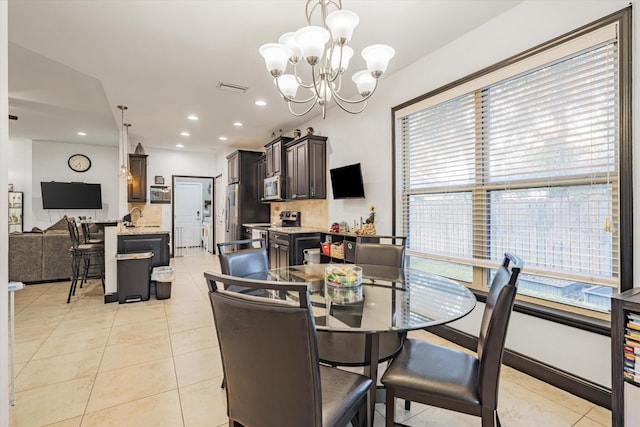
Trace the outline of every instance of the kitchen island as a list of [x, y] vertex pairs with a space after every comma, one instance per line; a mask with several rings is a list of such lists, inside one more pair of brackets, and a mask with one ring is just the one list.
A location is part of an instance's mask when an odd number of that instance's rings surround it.
[[118, 288], [117, 281], [117, 267], [116, 254], [121, 253], [154, 252], [151, 263], [152, 267], [169, 265], [169, 231], [161, 229], [159, 226], [151, 226], [125, 227], [121, 223], [109, 222], [97, 225], [104, 226], [105, 238], [105, 295], [104, 299], [105, 303], [118, 301], [117, 292]]

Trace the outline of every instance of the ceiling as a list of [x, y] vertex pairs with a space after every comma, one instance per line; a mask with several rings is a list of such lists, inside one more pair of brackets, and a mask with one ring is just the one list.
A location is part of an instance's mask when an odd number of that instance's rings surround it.
[[[296, 118], [290, 114], [284, 101], [279, 97], [258, 50], [262, 44], [276, 41], [281, 34], [306, 25], [304, 0], [204, 0], [9, 0], [9, 112], [20, 119], [10, 122], [9, 134], [12, 138], [118, 146], [118, 132], [122, 127], [120, 105], [126, 105], [125, 122], [132, 123], [128, 134], [132, 149], [139, 141], [146, 147], [174, 149], [177, 143], [184, 144], [184, 151], [227, 151], [229, 147], [256, 148], [268, 142], [273, 131], [294, 129], [307, 121], [310, 117]], [[522, 0], [344, 0], [343, 7], [361, 16], [351, 44], [356, 52], [349, 68], [352, 72], [365, 68], [359, 53], [368, 44], [383, 43], [393, 46], [396, 52], [387, 71], [388, 76], [516, 5]], [[224, 92], [216, 87], [219, 81], [249, 87], [245, 93]], [[259, 98], [267, 102], [267, 107], [258, 107], [253, 103]], [[338, 110], [329, 110], [327, 120], [334, 114], [348, 114]], [[189, 114], [200, 116], [198, 121], [187, 120]], [[350, 73], [345, 81], [345, 88], [351, 86]], [[245, 126], [235, 127], [233, 121], [241, 121]], [[229, 138], [224, 142], [217, 139], [223, 135]], [[186, 130], [191, 136], [180, 136]]]

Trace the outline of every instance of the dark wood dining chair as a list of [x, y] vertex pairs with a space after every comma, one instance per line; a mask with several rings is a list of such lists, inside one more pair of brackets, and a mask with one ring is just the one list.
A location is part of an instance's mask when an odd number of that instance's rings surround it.
[[[366, 334], [319, 331], [318, 336], [319, 356], [321, 362], [333, 366], [365, 366], [370, 364], [365, 350], [366, 342]], [[390, 243], [356, 243], [355, 264], [362, 264], [402, 268], [404, 268], [405, 238], [397, 236], [381, 237]], [[394, 357], [401, 349], [406, 336], [405, 332], [399, 333], [392, 332], [379, 335], [379, 362], [385, 362]]]
[[[360, 427], [368, 424], [367, 400], [372, 381], [361, 375], [320, 365], [318, 359], [315, 323], [311, 307], [308, 283], [271, 282], [235, 277], [206, 271], [205, 276], [211, 290], [209, 294], [222, 358], [223, 369], [226, 380], [227, 411], [230, 426], [255, 426], [268, 427], [299, 426], [320, 427], [353, 425]], [[230, 287], [250, 288], [256, 290], [292, 293], [296, 302], [257, 297], [223, 290]]]
[[[264, 239], [247, 239], [243, 240], [221, 243], [217, 243], [221, 272], [227, 275], [239, 277], [245, 277], [257, 273], [269, 271], [269, 264], [267, 251]], [[245, 292], [245, 290], [235, 288], [230, 290], [237, 292]], [[258, 248], [254, 247], [253, 244], [259, 244]], [[227, 248], [233, 248], [233, 251], [228, 251]]]
[[89, 277], [99, 277], [102, 282], [103, 292], [105, 287], [104, 276], [104, 244], [95, 243], [89, 244], [81, 242], [78, 227], [74, 217], [65, 217], [72, 245], [70, 249], [72, 256], [72, 276], [67, 301], [68, 304], [75, 293], [79, 281], [81, 289]]
[[500, 268], [496, 271], [486, 301], [477, 346], [477, 356], [461, 351], [419, 340], [407, 339], [401, 352], [393, 359], [381, 380], [386, 389], [386, 427], [394, 426], [395, 404], [395, 397], [481, 417], [483, 427], [500, 426], [497, 409], [500, 371], [509, 321], [517, 290], [517, 279], [523, 264], [517, 256], [507, 253]]

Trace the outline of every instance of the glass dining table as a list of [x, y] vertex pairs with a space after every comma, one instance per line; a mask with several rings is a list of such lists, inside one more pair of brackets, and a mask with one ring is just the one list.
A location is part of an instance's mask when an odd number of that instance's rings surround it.
[[[358, 265], [362, 270], [362, 285], [337, 290], [325, 284], [325, 269], [343, 268], [350, 269], [348, 264], [308, 264], [276, 269], [250, 275], [248, 278], [288, 282], [309, 282], [310, 296], [317, 330], [341, 333], [362, 333], [366, 334], [365, 347], [365, 359], [370, 362], [365, 368], [365, 375], [377, 380], [379, 353], [379, 338], [381, 334], [392, 332], [405, 332], [440, 325], [462, 318], [472, 311], [476, 303], [475, 295], [466, 287], [450, 279], [417, 269], [387, 267], [372, 265]], [[268, 295], [273, 298], [286, 299], [294, 298], [292, 294], [282, 291]], [[370, 411], [372, 423], [376, 392], [371, 392]]]

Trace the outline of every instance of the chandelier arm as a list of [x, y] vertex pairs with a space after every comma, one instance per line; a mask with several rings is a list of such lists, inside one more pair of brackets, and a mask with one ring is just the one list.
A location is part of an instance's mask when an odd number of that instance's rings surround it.
[[313, 100], [313, 99], [317, 97], [313, 94], [308, 98], [303, 100], [297, 100], [293, 98], [291, 98], [284, 94], [279, 85], [278, 79], [274, 78], [275, 83], [278, 90], [281, 96], [288, 102], [299, 103], [297, 104], [303, 103], [307, 103]]
[[288, 107], [291, 114], [297, 117], [303, 116], [310, 112], [315, 106], [318, 102], [318, 98], [315, 98], [314, 102], [303, 112], [299, 113], [297, 113], [293, 111], [291, 102], [287, 102]]
[[[313, 86], [313, 84], [304, 84], [302, 80], [298, 75], [297, 70], [297, 64], [298, 63], [294, 64], [294, 75], [297, 81], [300, 86], [307, 89], [311, 89]], [[316, 66], [312, 65], [312, 75], [315, 75], [315, 67]]]
[[372, 91], [367, 95], [358, 100], [351, 100], [343, 98], [337, 93], [332, 90], [332, 95], [338, 100], [345, 103], [350, 104], [359, 104], [363, 102], [368, 100], [375, 92], [377, 88], [378, 80], [376, 80], [375, 85]]
[[[339, 100], [335, 98], [335, 103], [344, 111], [351, 114], [357, 114], [361, 113], [365, 109], [367, 105], [367, 101], [368, 97], [358, 101], [362, 103], [362, 107], [358, 110], [350, 110], [343, 105], [341, 101], [346, 101], [343, 99]], [[351, 102], [351, 104], [355, 104], [355, 102]]]

